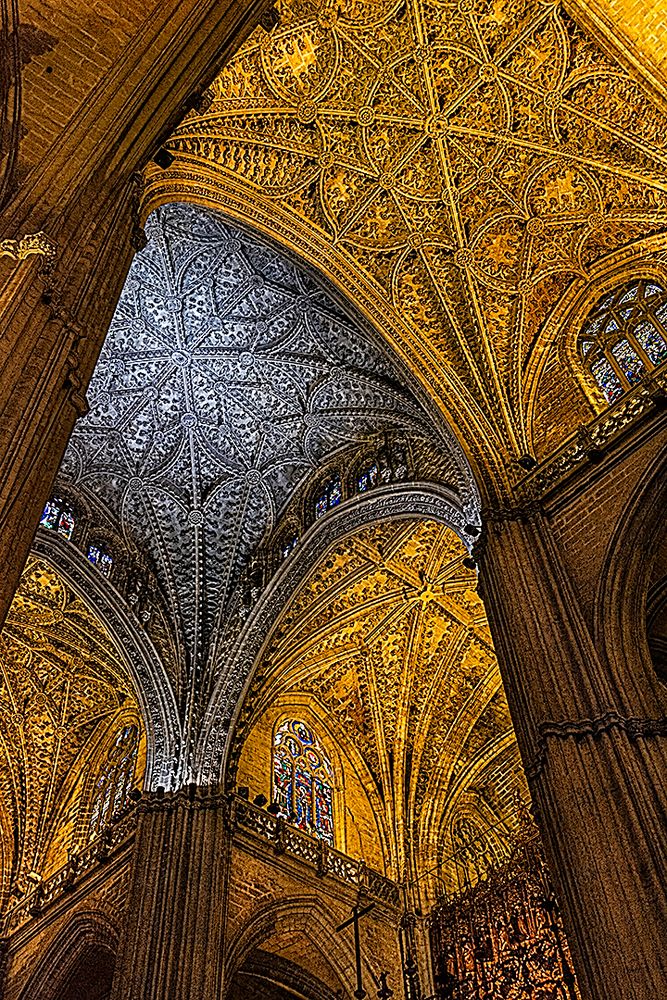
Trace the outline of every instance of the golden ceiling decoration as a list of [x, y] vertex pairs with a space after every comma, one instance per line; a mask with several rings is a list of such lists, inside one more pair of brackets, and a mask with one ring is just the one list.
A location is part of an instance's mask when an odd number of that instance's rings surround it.
[[339, 544], [312, 573], [285, 612], [258, 667], [258, 678], [250, 688], [243, 730], [237, 734], [237, 745], [275, 703], [301, 705], [305, 696], [313, 697], [342, 745], [353, 746], [373, 779], [372, 800], [383, 804], [384, 838], [390, 848], [389, 869], [400, 875], [424, 871], [446, 860], [461, 822], [479, 832], [493, 826], [499, 838], [512, 826], [513, 796], [517, 790], [526, 795], [514, 736], [483, 606], [475, 590], [475, 573], [462, 565], [467, 552], [454, 531], [435, 522], [412, 519], [369, 526]]
[[43, 877], [67, 860], [67, 848], [77, 848], [77, 832], [86, 804], [80, 801], [85, 779], [96, 772], [97, 757], [104, 752], [113, 733], [130, 720], [142, 730], [140, 710], [125, 665], [103, 624], [45, 560], [30, 557], [0, 638], [0, 825], [3, 892], [26, 889], [29, 872]]
[[556, 2], [535, 0], [325, 0], [282, 3], [282, 24], [269, 35], [257, 31], [214, 84], [215, 99], [206, 113], [188, 116], [169, 142], [179, 158], [170, 172], [151, 174], [154, 198], [204, 195], [237, 217], [269, 230], [335, 278], [441, 397], [463, 431], [505, 459], [528, 449], [531, 396], [544, 354], [541, 331], [545, 319], [571, 281], [585, 288], [602, 258], [665, 230], [667, 222], [667, 118], [623, 67], [603, 52]]

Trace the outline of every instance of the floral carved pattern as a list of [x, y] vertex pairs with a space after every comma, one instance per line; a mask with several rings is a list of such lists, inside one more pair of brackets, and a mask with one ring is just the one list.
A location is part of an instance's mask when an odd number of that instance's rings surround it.
[[218, 622], [253, 551], [270, 532], [293, 491], [338, 451], [374, 439], [380, 432], [396, 430], [432, 456], [433, 474], [456, 485], [462, 498], [474, 496], [470, 474], [452, 437], [441, 436], [412, 393], [401, 385], [395, 367], [313, 278], [261, 241], [237, 230], [214, 214], [188, 205], [174, 204], [159, 209], [147, 221], [148, 246], [135, 258], [89, 389], [90, 412], [77, 423], [61, 471], [61, 481], [82, 491], [92, 506], [101, 505], [118, 530], [150, 552], [181, 638], [182, 676], [194, 685], [188, 709], [205, 686], [197, 670], [206, 668], [207, 653]]
[[[532, 365], [540, 365], [541, 327], [554, 304], [571, 281], [586, 287], [594, 267], [608, 255], [664, 231], [667, 223], [667, 119], [620, 63], [606, 55], [558, 3], [529, 0], [418, 0], [360, 3], [355, 0], [282, 2], [282, 24], [269, 35], [256, 32], [214, 83], [214, 102], [205, 113], [186, 117], [169, 144], [187, 163], [212, 171], [233, 213], [252, 221], [253, 206], [275, 205], [280, 213], [308, 226], [320, 244], [342, 259], [341, 271], [372, 285], [389, 310], [416, 334], [404, 343], [436, 390], [448, 392], [450, 409], [463, 419], [464, 390], [468, 425], [482, 429], [492, 447], [521, 452], [526, 447]], [[473, 414], [480, 405], [489, 425]], [[426, 356], [438, 359], [431, 371]], [[426, 338], [430, 355], [419, 344]]]

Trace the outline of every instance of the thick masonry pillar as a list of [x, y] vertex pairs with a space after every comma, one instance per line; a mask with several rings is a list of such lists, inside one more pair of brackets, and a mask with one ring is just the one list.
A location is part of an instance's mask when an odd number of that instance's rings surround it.
[[[153, 7], [114, 65], [108, 69], [21, 187], [0, 220], [3, 249], [0, 255], [0, 565], [0, 627], [9, 607], [43, 507], [77, 415], [85, 411], [85, 392], [135, 248], [141, 243], [137, 214], [139, 199], [134, 177], [186, 112], [195, 96], [209, 83], [258, 22], [271, 0], [167, 0]], [[36, 236], [52, 251], [48, 257], [24, 256], [25, 237]], [[42, 262], [48, 262], [49, 274], [39, 273]]]
[[222, 795], [191, 786], [187, 789], [161, 796], [153, 795], [141, 802], [123, 933], [117, 958], [111, 1000], [173, 1000], [179, 998], [218, 1000], [221, 995], [223, 963], [224, 899], [229, 836], [227, 820], [228, 802]]
[[[488, 518], [480, 559], [480, 584], [539, 825], [559, 894], [582, 995], [587, 1000], [653, 1000], [667, 994], [667, 723], [658, 686], [640, 663], [627, 665], [627, 675], [621, 678], [592, 637], [579, 586], [575, 586], [549, 518], [539, 510]], [[609, 529], [603, 517], [595, 523], [598, 533]]]

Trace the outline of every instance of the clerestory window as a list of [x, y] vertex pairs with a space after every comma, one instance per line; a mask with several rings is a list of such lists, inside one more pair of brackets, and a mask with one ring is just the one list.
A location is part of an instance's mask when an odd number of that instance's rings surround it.
[[667, 291], [660, 285], [648, 279], [632, 282], [604, 295], [590, 313], [581, 331], [578, 342], [580, 356], [609, 403], [613, 403], [645, 377], [647, 373], [667, 360]]

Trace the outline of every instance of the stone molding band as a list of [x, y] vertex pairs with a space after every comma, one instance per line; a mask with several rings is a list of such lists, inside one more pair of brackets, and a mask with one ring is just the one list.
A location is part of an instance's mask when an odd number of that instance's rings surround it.
[[548, 743], [550, 739], [582, 741], [589, 737], [596, 738], [615, 731], [624, 732], [632, 743], [642, 739], [667, 736], [667, 717], [655, 719], [645, 719], [636, 717], [626, 718], [613, 710], [595, 719], [584, 719], [575, 721], [545, 722], [538, 726], [537, 750], [532, 760], [526, 763], [525, 772], [529, 781], [534, 781], [540, 778], [545, 770], [548, 750]]

